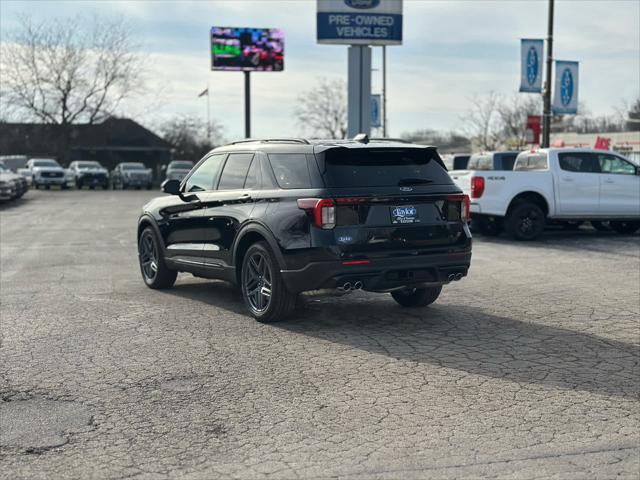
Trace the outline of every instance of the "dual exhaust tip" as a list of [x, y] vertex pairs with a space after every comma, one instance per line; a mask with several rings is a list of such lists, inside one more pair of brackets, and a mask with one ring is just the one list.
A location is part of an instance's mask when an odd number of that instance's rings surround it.
[[460, 273], [450, 274], [448, 277], [448, 281], [460, 281], [463, 276], [463, 274], [459, 272]]
[[363, 282], [358, 280], [353, 283], [349, 282], [345, 282], [345, 283], [338, 287], [338, 290], [347, 292], [345, 291], [361, 290], [363, 286]]

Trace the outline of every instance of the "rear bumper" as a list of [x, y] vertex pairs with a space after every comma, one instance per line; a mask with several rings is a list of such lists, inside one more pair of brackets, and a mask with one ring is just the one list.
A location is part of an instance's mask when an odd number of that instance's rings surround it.
[[326, 261], [310, 263], [300, 270], [285, 270], [281, 271], [285, 283], [289, 291], [296, 292], [327, 288], [336, 288], [347, 282], [354, 283], [361, 280], [364, 290], [379, 291], [389, 290], [407, 285], [424, 284], [445, 284], [450, 282], [452, 275], [459, 278], [467, 275], [471, 258], [471, 250], [452, 253], [395, 257], [371, 259], [369, 264], [346, 265], [341, 261]]

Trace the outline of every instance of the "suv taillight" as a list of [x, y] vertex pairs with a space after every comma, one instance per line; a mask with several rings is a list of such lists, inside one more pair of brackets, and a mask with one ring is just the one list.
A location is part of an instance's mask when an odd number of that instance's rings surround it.
[[331, 199], [306, 198], [304, 199], [298, 199], [297, 204], [299, 208], [305, 210], [311, 218], [314, 225], [323, 229], [331, 229], [335, 227], [335, 218], [336, 214], [335, 207], [335, 202]]
[[463, 222], [468, 223], [470, 218], [470, 200], [468, 195], [455, 195], [446, 198], [448, 202], [459, 202], [460, 212], [460, 220]]
[[484, 192], [485, 186], [485, 181], [484, 177], [477, 177], [473, 176], [475, 177], [471, 177], [471, 198], [480, 198]]

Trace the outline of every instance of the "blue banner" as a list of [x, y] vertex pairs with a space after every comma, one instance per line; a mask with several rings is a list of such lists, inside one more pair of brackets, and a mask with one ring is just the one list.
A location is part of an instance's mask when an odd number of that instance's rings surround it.
[[578, 107], [578, 92], [579, 70], [579, 63], [574, 61], [561, 61], [557, 60], [555, 63], [555, 86], [554, 99], [552, 107], [553, 114], [576, 114]]
[[377, 128], [381, 126], [382, 122], [381, 121], [381, 94], [373, 94], [371, 97], [371, 127]]
[[520, 92], [541, 93], [542, 89], [543, 61], [543, 48], [544, 42], [540, 39], [521, 39], [521, 79]]

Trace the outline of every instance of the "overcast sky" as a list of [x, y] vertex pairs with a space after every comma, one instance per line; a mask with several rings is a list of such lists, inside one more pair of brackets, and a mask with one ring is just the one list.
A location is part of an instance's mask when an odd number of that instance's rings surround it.
[[[279, 27], [285, 30], [285, 72], [252, 74], [252, 136], [292, 135], [302, 133], [293, 116], [296, 97], [313, 85], [318, 77], [346, 78], [347, 46], [316, 45], [315, 0], [143, 1], [2, 1], [0, 5], [0, 33], [3, 38], [14, 27], [18, 13], [31, 14], [36, 20], [80, 14], [121, 14], [133, 24], [150, 64], [148, 88], [153, 92], [162, 92], [160, 105], [150, 114], [139, 101], [123, 113], [134, 114], [148, 126], [179, 112], [206, 117], [206, 99], [196, 97], [210, 83], [212, 117], [224, 125], [226, 138], [242, 137], [243, 127], [243, 80], [240, 72], [210, 72], [208, 34], [211, 26]], [[397, 136], [404, 132], [421, 128], [459, 129], [469, 96], [494, 91], [509, 96], [519, 88], [519, 38], [544, 38], [546, 34], [547, 1], [450, 1], [404, 0], [404, 45], [388, 47], [388, 111], [390, 135]], [[594, 1], [556, 1], [554, 53], [555, 59], [580, 61], [580, 98], [594, 115], [611, 114], [615, 105], [640, 97], [640, 0]], [[381, 88], [380, 71], [373, 71], [374, 94]], [[380, 48], [374, 48], [374, 69], [380, 66]]]

